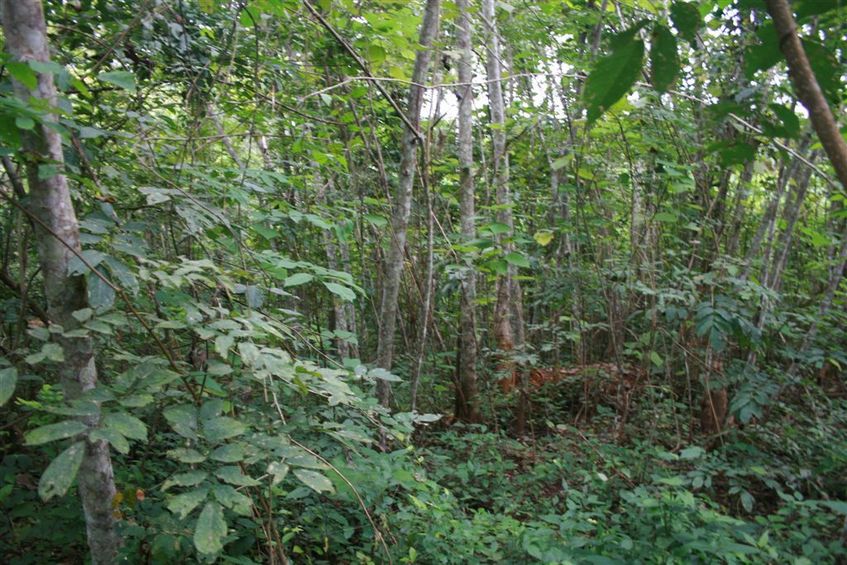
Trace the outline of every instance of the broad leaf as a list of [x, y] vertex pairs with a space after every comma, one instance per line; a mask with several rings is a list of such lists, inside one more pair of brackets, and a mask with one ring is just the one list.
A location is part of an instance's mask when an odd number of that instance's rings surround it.
[[697, 4], [677, 1], [671, 5], [671, 18], [675, 27], [679, 32], [680, 36], [687, 40], [692, 46], [696, 46], [697, 32], [703, 23]]
[[239, 421], [229, 417], [221, 416], [204, 421], [203, 426], [203, 434], [210, 443], [217, 443], [229, 438], [243, 434], [246, 429], [246, 425]]
[[223, 481], [236, 486], [258, 486], [260, 482], [243, 473], [240, 467], [232, 465], [219, 468], [215, 473], [216, 476]]
[[351, 302], [355, 300], [355, 293], [347, 287], [340, 285], [336, 283], [328, 282], [323, 282], [324, 286], [331, 292], [346, 301]]
[[111, 71], [98, 74], [98, 80], [109, 83], [124, 89], [130, 92], [135, 92], [136, 88], [136, 81], [133, 73], [126, 71]]
[[319, 493], [326, 492], [334, 492], [334, 488], [330, 480], [324, 475], [318, 472], [304, 469], [295, 469], [293, 472], [296, 477], [307, 486]]
[[26, 433], [25, 437], [27, 445], [39, 445], [66, 438], [78, 435], [88, 430], [88, 427], [82, 422], [75, 420], [67, 420], [59, 423], [42, 426]]
[[10, 399], [14, 392], [17, 380], [17, 370], [13, 367], [8, 367], [0, 370], [0, 406], [2, 406]]
[[627, 40], [622, 42], [608, 55], [599, 60], [586, 81], [583, 98], [587, 109], [587, 119], [589, 124], [593, 123], [607, 110], [629, 91], [640, 75], [642, 69], [644, 53], [644, 44], [640, 39], [636, 39], [634, 32]]
[[56, 496], [61, 496], [65, 494], [75, 479], [84, 457], [85, 449], [85, 442], [81, 441], [70, 446], [52, 461], [40, 478], [38, 489], [39, 495], [45, 502]]
[[223, 511], [221, 505], [215, 502], [208, 501], [204, 507], [200, 515], [196, 524], [193, 539], [195, 547], [200, 553], [210, 555], [219, 553], [223, 548], [222, 540], [227, 535], [227, 525], [223, 515]]
[[99, 429], [92, 431], [89, 435], [89, 441], [104, 441], [111, 445], [115, 450], [122, 454], [126, 454], [129, 453], [130, 445], [126, 438], [122, 434], [115, 430], [106, 428], [107, 429]]
[[250, 516], [252, 512], [252, 502], [249, 497], [239, 492], [229, 485], [215, 485], [212, 490], [215, 497], [221, 504], [236, 513], [245, 516]]
[[676, 79], [680, 68], [678, 56], [676, 39], [667, 27], [660, 25], [656, 25], [653, 31], [650, 54], [651, 66], [651, 76], [654, 88], [659, 92], [666, 92]]
[[114, 412], [107, 414], [104, 418], [104, 425], [108, 428], [114, 429], [124, 436], [135, 440], [143, 441], [147, 441], [147, 429], [145, 424], [139, 419], [124, 412]]
[[168, 510], [175, 514], [179, 515], [180, 519], [184, 519], [187, 516], [201, 503], [206, 499], [208, 492], [208, 487], [193, 490], [173, 497], [167, 503]]

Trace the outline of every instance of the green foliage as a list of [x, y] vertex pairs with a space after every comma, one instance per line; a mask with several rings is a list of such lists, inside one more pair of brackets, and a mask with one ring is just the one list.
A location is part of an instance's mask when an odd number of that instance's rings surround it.
[[[383, 320], [377, 317], [392, 236], [406, 97], [418, 43], [421, 4], [345, 0], [312, 3], [337, 37], [308, 18], [299, 2], [46, 2], [53, 64], [3, 61], [0, 78], [0, 154], [4, 157], [4, 194], [27, 206], [31, 154], [22, 147], [42, 126], [61, 133], [65, 165], [41, 161], [34, 170], [42, 178], [65, 173], [71, 186], [82, 248], [68, 272], [85, 279], [88, 303], [72, 304], [68, 327], [47, 323], [38, 229], [18, 206], [2, 206], [0, 266], [0, 555], [6, 563], [84, 562], [88, 549], [77, 494], [86, 441], [109, 446], [118, 491], [111, 503], [123, 543], [121, 560], [156, 563], [823, 563], [847, 560], [844, 537], [847, 406], [844, 404], [844, 368], [847, 366], [843, 283], [827, 298], [844, 234], [844, 197], [821, 173], [832, 176], [799, 110], [762, 2], [499, 2], [496, 22], [482, 22], [473, 6], [474, 73], [484, 69], [485, 40], [496, 29], [504, 46], [509, 203], [498, 202], [483, 76], [473, 77], [475, 215], [473, 239], [461, 234], [454, 87], [458, 57], [453, 3], [444, 3], [437, 72], [428, 83], [391, 370], [369, 363], [375, 359]], [[792, 2], [822, 90], [836, 107], [843, 97], [843, 10], [837, 2]], [[457, 399], [460, 309], [475, 313], [481, 425], [454, 424], [448, 415]], [[97, 386], [76, 392], [64, 343], [89, 339], [99, 379]], [[33, 90], [44, 73], [55, 77], [59, 95], [55, 108], [13, 95], [13, 81]], [[514, 362], [519, 377], [538, 369], [563, 378], [505, 396], [499, 391]], [[700, 423], [706, 388], [727, 394], [727, 416], [714, 434]], [[511, 349], [499, 343], [494, 318], [500, 288], [510, 288]], [[373, 394], [377, 383], [392, 384], [391, 408], [380, 406]], [[462, 289], [476, 280], [475, 304], [465, 304]], [[366, 78], [348, 49], [356, 50], [375, 78]], [[524, 294], [518, 303], [515, 286], [499, 285], [513, 273]], [[640, 84], [649, 43], [649, 89]], [[424, 312], [432, 258], [430, 310]]]

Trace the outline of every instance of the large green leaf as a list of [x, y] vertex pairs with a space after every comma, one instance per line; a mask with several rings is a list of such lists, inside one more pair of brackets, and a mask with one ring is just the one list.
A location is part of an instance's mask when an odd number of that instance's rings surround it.
[[207, 440], [212, 443], [217, 443], [226, 439], [243, 434], [246, 429], [246, 425], [239, 421], [229, 417], [221, 416], [204, 421], [203, 426], [203, 433]]
[[240, 467], [233, 465], [222, 467], [215, 471], [216, 476], [223, 481], [236, 486], [257, 486], [261, 483], [255, 479], [243, 473]]
[[167, 508], [173, 513], [179, 515], [180, 519], [184, 519], [187, 516], [201, 503], [206, 499], [208, 492], [208, 486], [202, 488], [193, 490], [173, 497], [167, 503]]
[[219, 553], [223, 548], [222, 540], [227, 535], [227, 526], [221, 505], [215, 502], [209, 501], [204, 507], [197, 521], [193, 538], [194, 544], [199, 553], [210, 555]]
[[75, 436], [86, 431], [89, 428], [83, 423], [76, 420], [67, 420], [55, 424], [51, 424], [39, 427], [26, 433], [25, 437], [27, 445], [39, 445], [70, 437]]
[[642, 69], [644, 53], [644, 44], [640, 39], [636, 39], [634, 33], [625, 41], [621, 41], [611, 53], [599, 60], [586, 81], [584, 92], [584, 101], [587, 108], [587, 117], [589, 125], [597, 120], [601, 115], [626, 94], [639, 77]]
[[654, 28], [650, 53], [652, 82], [655, 89], [660, 92], [666, 92], [675, 80], [679, 72], [679, 63], [676, 39], [667, 27], [657, 24]]
[[52, 461], [40, 478], [38, 489], [39, 495], [45, 502], [56, 496], [63, 496], [75, 479], [84, 457], [85, 449], [85, 442], [81, 441], [70, 446]]
[[17, 379], [17, 370], [13, 367], [8, 367], [0, 370], [0, 406], [3, 406], [11, 397], [15, 390]]
[[697, 32], [702, 25], [702, 20], [697, 4], [677, 1], [671, 5], [671, 18], [675, 27], [681, 36], [694, 46], [696, 44]]
[[228, 485], [215, 485], [212, 491], [216, 499], [222, 504], [236, 513], [245, 516], [251, 516], [252, 502], [250, 498]]
[[116, 430], [104, 428], [92, 431], [89, 435], [89, 440], [93, 442], [100, 441], [104, 441], [111, 445], [116, 451], [123, 454], [127, 454], [130, 450], [130, 446], [126, 438]]
[[128, 91], [133, 92], [136, 90], [136, 82], [133, 73], [126, 71], [111, 71], [109, 72], [105, 72], [98, 75], [99, 80], [115, 85]]
[[87, 279], [88, 279], [88, 284], [89, 303], [99, 314], [109, 309], [113, 306], [116, 296], [115, 290], [99, 277], [89, 272]]
[[208, 476], [207, 472], [199, 470], [196, 470], [174, 475], [165, 481], [162, 486], [162, 490], [165, 491], [174, 486], [182, 486], [186, 487], [195, 486], [203, 482]]
[[324, 492], [333, 492], [334, 488], [331, 481], [326, 476], [321, 473], [304, 469], [295, 469], [293, 472], [296, 477], [307, 486], [319, 493]]
[[192, 406], [184, 405], [167, 407], [163, 413], [168, 422], [176, 433], [188, 439], [196, 440], [197, 419], [196, 410]]
[[346, 301], [351, 302], [355, 300], [355, 293], [350, 289], [346, 287], [336, 283], [328, 282], [323, 282], [324, 286], [331, 292]]
[[107, 414], [104, 418], [104, 425], [108, 428], [115, 430], [124, 436], [135, 440], [143, 441], [147, 441], [147, 429], [145, 424], [139, 419], [124, 412], [114, 412]]

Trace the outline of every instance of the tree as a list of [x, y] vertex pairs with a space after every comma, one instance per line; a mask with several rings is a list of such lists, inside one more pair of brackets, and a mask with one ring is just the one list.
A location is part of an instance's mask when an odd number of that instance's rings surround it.
[[[88, 308], [86, 281], [82, 273], [70, 271], [71, 261], [81, 254], [79, 227], [66, 176], [63, 171], [64, 160], [62, 140], [56, 128], [57, 95], [51, 71], [36, 70], [37, 84], [28, 86], [15, 80], [15, 93], [26, 104], [31, 98], [46, 103], [47, 109], [36, 126], [24, 136], [29, 191], [27, 209], [33, 219], [50, 323], [62, 328], [65, 333], [74, 331], [82, 324], [73, 314]], [[92, 561], [97, 565], [115, 562], [119, 544], [112, 504], [116, 491], [108, 443], [104, 439], [93, 440], [80, 433], [79, 441], [68, 450], [83, 450], [81, 461], [74, 455], [57, 459], [67, 466], [60, 473], [72, 476], [76, 473], [84, 512]], [[2, 4], [3, 25], [7, 49], [13, 60], [22, 63], [48, 64], [50, 59], [45, 20], [40, 0], [4, 0]], [[64, 361], [60, 373], [65, 400], [72, 402], [82, 398], [96, 388], [98, 379], [93, 343], [89, 336], [67, 337], [58, 332], [53, 336], [61, 347]], [[94, 410], [81, 419], [88, 429], [95, 428], [99, 422], [99, 411]], [[55, 487], [44, 483], [51, 477], [43, 478], [39, 489], [48, 497], [56, 494]]]
[[[460, 211], [461, 231], [464, 241], [471, 242], [476, 236], [476, 223], [473, 149], [473, 69], [471, 20], [467, 0], [457, 0], [457, 47], [460, 53], [458, 63], [458, 85], [456, 94], [459, 99], [457, 149], [460, 171]], [[460, 313], [460, 335], [457, 366], [458, 378], [455, 406], [456, 418], [475, 423], [480, 419], [476, 367], [477, 359], [476, 310], [476, 272], [472, 265], [464, 273], [461, 284]]]

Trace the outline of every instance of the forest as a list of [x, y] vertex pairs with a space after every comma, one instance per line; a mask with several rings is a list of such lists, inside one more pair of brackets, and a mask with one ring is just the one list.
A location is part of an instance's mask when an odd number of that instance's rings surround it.
[[847, 3], [842, 0], [0, 0], [0, 561], [11, 564], [81, 563], [412, 564], [847, 563]]

